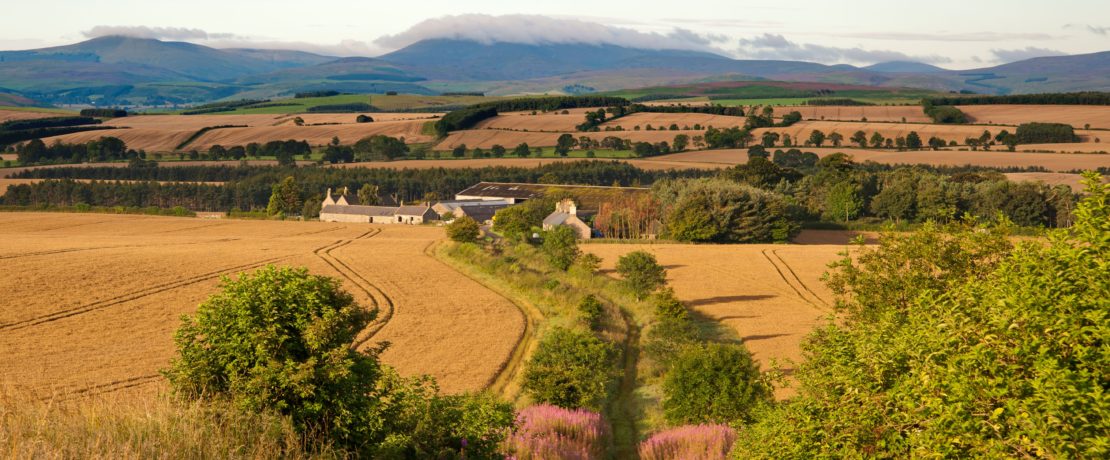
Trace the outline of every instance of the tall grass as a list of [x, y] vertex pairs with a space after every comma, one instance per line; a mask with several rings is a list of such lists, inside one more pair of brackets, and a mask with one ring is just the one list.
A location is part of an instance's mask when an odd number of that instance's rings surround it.
[[646, 460], [725, 460], [736, 438], [736, 434], [733, 429], [725, 425], [690, 425], [676, 428], [655, 434], [640, 444], [639, 449], [640, 459]]
[[8, 387], [1, 387], [0, 392], [0, 458], [93, 458], [116, 459], [150, 458], [201, 459], [259, 459], [264, 458], [315, 459], [346, 458], [345, 453], [332, 448], [324, 442], [306, 441], [298, 435], [288, 419], [277, 415], [245, 413], [222, 401], [187, 402], [164, 396], [113, 393], [87, 397], [59, 394], [44, 398]]
[[580, 409], [576, 410], [565, 409], [550, 405], [539, 405], [526, 408], [518, 413], [515, 432], [506, 440], [505, 450], [511, 460], [535, 460], [552, 459], [579, 460], [602, 458], [610, 435], [609, 426], [600, 414]]

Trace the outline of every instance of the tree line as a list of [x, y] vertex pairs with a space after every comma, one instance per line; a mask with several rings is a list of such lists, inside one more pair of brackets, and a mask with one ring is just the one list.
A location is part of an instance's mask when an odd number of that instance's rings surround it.
[[115, 129], [114, 127], [96, 126], [102, 123], [99, 119], [87, 116], [64, 116], [22, 120], [13, 120], [0, 123], [0, 146], [5, 146], [29, 140], [62, 135], [71, 133], [94, 130], [109, 129]]
[[928, 98], [929, 102], [934, 105], [982, 105], [1005, 104], [1021, 104], [1044, 105], [1048, 104], [1063, 105], [1110, 105], [1110, 92], [1075, 92], [1071, 93], [1050, 93], [994, 96], [985, 95], [940, 97]]

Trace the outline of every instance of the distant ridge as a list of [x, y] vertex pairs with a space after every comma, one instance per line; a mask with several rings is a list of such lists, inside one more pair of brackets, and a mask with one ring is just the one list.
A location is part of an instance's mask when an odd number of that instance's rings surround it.
[[935, 73], [949, 71], [946, 69], [928, 64], [911, 61], [888, 61], [890, 62], [877, 63], [863, 68], [867, 70], [886, 73]]

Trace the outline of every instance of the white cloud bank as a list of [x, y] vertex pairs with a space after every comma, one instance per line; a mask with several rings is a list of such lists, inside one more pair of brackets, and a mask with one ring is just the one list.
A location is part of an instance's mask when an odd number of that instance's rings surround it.
[[723, 41], [724, 36], [704, 35], [678, 27], [667, 33], [646, 32], [576, 19], [555, 18], [537, 15], [509, 15], [495, 16], [483, 14], [464, 14], [426, 20], [403, 32], [378, 38], [375, 43], [385, 48], [399, 49], [420, 41], [430, 39], [449, 39], [474, 41], [485, 44], [500, 43], [511, 43], [537, 45], [548, 44], [606, 44], [633, 48], [690, 50], [716, 52], [721, 52], [712, 46], [715, 42]]
[[938, 55], [918, 56], [890, 50], [870, 50], [859, 47], [836, 47], [812, 44], [799, 43], [789, 40], [782, 35], [766, 33], [755, 37], [739, 40], [740, 47], [738, 54], [744, 58], [793, 60], [832, 64], [844, 63], [851, 64], [870, 64], [893, 61], [913, 61], [934, 64], [942, 64], [952, 62], [950, 58]]

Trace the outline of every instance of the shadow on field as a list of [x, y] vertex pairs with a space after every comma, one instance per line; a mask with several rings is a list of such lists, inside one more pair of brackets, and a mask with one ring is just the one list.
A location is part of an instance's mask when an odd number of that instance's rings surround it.
[[[702, 299], [693, 300], [686, 302], [688, 306], [693, 307], [710, 305], [734, 302], [742, 302], [768, 299], [778, 297], [775, 295], [736, 295], [734, 296], [720, 296]], [[719, 320], [722, 318], [716, 318]]]

